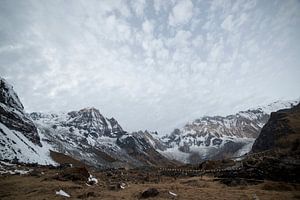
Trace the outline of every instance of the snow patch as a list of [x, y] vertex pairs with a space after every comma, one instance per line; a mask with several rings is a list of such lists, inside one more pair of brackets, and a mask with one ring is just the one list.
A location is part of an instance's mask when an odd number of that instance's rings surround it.
[[70, 195], [69, 194], [62, 190], [58, 190], [60, 191], [56, 191], [56, 195], [60, 195], [66, 197], [68, 197], [69, 199]]

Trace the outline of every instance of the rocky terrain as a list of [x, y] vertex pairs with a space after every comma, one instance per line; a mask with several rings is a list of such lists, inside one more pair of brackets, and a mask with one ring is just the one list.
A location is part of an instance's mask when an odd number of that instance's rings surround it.
[[90, 168], [80, 167], [62, 167], [19, 165], [4, 162], [0, 162], [1, 169], [5, 168], [7, 173], [0, 173], [0, 198], [4, 200], [9, 199], [64, 199], [68, 198], [73, 199], [168, 199], [299, 199], [300, 195], [299, 190], [299, 185], [291, 183], [276, 182], [267, 180], [253, 183], [242, 181], [230, 185], [222, 183], [222, 180], [214, 178], [213, 174], [208, 173], [202, 176], [196, 175], [175, 174], [164, 174], [158, 169], [152, 169], [148, 168], [127, 170], [125, 169], [114, 169], [102, 171], [96, 171]]
[[[28, 117], [32, 118], [39, 131], [47, 142], [56, 150], [96, 166], [108, 166], [112, 167], [149, 165], [174, 164], [174, 160], [184, 163], [198, 163], [204, 160], [211, 159], [220, 159], [228, 157], [240, 156], [250, 151], [251, 147], [261, 128], [269, 118], [269, 114], [267, 113], [280, 107], [286, 108], [291, 106], [297, 102], [277, 102], [264, 107], [240, 112], [235, 115], [231, 115], [224, 117], [204, 117], [186, 125], [182, 130], [176, 129], [169, 135], [160, 138], [156, 132], [140, 131], [132, 133], [126, 133], [114, 118], [106, 118], [95, 108], [87, 108], [77, 111], [73, 111], [66, 113], [30, 113]], [[166, 156], [170, 161], [165, 160]]]
[[100, 167], [135, 167], [145, 165], [162, 165], [175, 164], [175, 162], [170, 161], [156, 151], [156, 148], [160, 146], [159, 140], [154, 138], [152, 134], [148, 132], [128, 133], [122, 129], [122, 128], [114, 118], [105, 118], [96, 108], [86, 108], [82, 110], [56, 114], [31, 113], [30, 116], [34, 121], [40, 132], [44, 137], [44, 141], [50, 143], [54, 150], [66, 154], [83, 161], [90, 165]]
[[47, 145], [43, 144], [37, 129], [34, 123], [25, 113], [24, 108], [17, 95], [14, 91], [12, 86], [6, 82], [7, 81], [1, 78], [0, 81], [0, 148], [0, 159], [17, 159], [26, 162], [38, 162], [43, 164], [52, 163], [54, 162], [49, 158], [49, 153]]
[[276, 112], [271, 113], [271, 116], [269, 120], [263, 128], [260, 133], [260, 134], [254, 143], [252, 148], [252, 152], [255, 153], [269, 150], [278, 151], [286, 155], [293, 155], [295, 156], [300, 155], [300, 104], [299, 104], [290, 109], [286, 109], [280, 110]]
[[254, 143], [250, 154], [244, 157], [242, 161], [243, 165], [242, 169], [234, 173], [234, 174], [226, 172], [220, 174], [220, 177], [233, 179], [237, 178], [260, 179], [262, 180], [267, 179], [271, 180], [292, 182], [299, 183], [300, 181], [300, 150], [299, 146], [300, 132], [300, 103], [290, 109], [284, 109], [271, 113], [271, 117], [262, 129], [260, 134]]
[[7, 83], [4, 79], [1, 79], [0, 108], [0, 130], [1, 134], [0, 141], [1, 148], [0, 159], [17, 160], [21, 162], [37, 163], [42, 164], [53, 164], [55, 163], [51, 157], [50, 151], [62, 153], [71, 156], [76, 159], [83, 161], [88, 165], [100, 168], [123, 167], [136, 167], [146, 165], [150, 165], [162, 166], [177, 163], [169, 160], [156, 151], [156, 147], [162, 149], [163, 145], [148, 132], [128, 133], [122, 129], [122, 128], [114, 118], [106, 118], [95, 108], [85, 108], [78, 111], [73, 111], [66, 113], [40, 113], [36, 112], [28, 114], [24, 113], [24, 108], [12, 86]]
[[262, 106], [244, 111], [241, 111], [233, 115], [229, 115], [224, 117], [220, 116], [207, 116], [197, 119], [190, 123], [187, 123], [182, 129], [175, 129], [172, 133], [167, 135], [162, 138], [165, 143], [168, 147], [165, 151], [161, 152], [167, 157], [180, 160], [185, 163], [198, 163], [204, 160], [211, 159], [219, 159], [231, 157], [237, 157], [249, 152], [255, 139], [257, 138], [262, 128], [268, 120], [270, 116], [270, 113], [284, 108], [289, 108], [298, 103], [298, 101], [277, 101], [266, 106]]
[[209, 117], [203, 117], [185, 125], [182, 129], [176, 129], [170, 134], [159, 138], [158, 132], [141, 131], [130, 133], [124, 131], [116, 119], [103, 116], [99, 110], [93, 107], [64, 113], [45, 113], [35, 112], [27, 114], [12, 86], [1, 78], [0, 99], [0, 129], [1, 133], [0, 142], [1, 147], [0, 154], [0, 159], [16, 159], [22, 162], [45, 164], [54, 164], [50, 151], [64, 154], [85, 162], [86, 164], [100, 168], [152, 166], [164, 166], [177, 165], [181, 163], [192, 163], [196, 164], [208, 159], [220, 159], [240, 156], [249, 152], [254, 141], [263, 126], [269, 118], [269, 113], [280, 108], [290, 108], [296, 101], [285, 102], [281, 101], [275, 102], [267, 106], [240, 112], [234, 115]]
[[8, 128], [12, 130], [18, 131], [23, 133], [26, 138], [32, 142], [40, 146], [41, 146], [39, 135], [38, 135], [36, 127], [35, 127], [33, 122], [25, 115], [24, 108], [18, 97], [14, 91], [13, 92], [13, 87], [7, 83], [4, 79], [0, 79], [0, 122]]
[[[176, 129], [172, 133], [161, 138], [157, 132], [141, 131], [130, 133], [124, 131], [116, 119], [104, 117], [97, 108], [86, 108], [65, 113], [25, 113], [24, 108], [13, 88], [5, 80], [1, 78], [0, 97], [0, 199], [59, 199], [63, 198], [82, 199], [139, 199], [143, 198], [166, 199], [299, 199], [300, 165], [299, 153], [300, 117], [300, 104], [292, 106], [298, 102], [277, 102], [264, 107], [253, 109], [224, 117], [204, 117], [186, 125], [181, 129]], [[279, 107], [290, 108], [281, 110], [268, 114]], [[175, 160], [190, 163], [185, 165]]]

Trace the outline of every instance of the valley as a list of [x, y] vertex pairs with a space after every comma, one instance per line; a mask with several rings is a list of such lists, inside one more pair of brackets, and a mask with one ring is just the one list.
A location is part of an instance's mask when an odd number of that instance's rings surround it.
[[154, 188], [160, 193], [148, 198], [150, 199], [244, 199], [298, 199], [300, 195], [300, 184], [272, 181], [260, 181], [256, 183], [242, 182], [231, 185], [227, 185], [220, 182], [220, 179], [215, 178], [211, 172], [202, 176], [192, 175], [176, 174], [164, 174], [158, 169], [133, 169], [129, 170], [121, 169], [116, 170], [96, 171], [90, 170], [90, 173], [97, 178], [98, 183], [90, 186], [84, 181], [78, 180], [74, 181], [70, 180], [58, 180], [56, 174], [61, 172], [64, 169], [50, 169], [44, 166], [35, 167], [23, 166], [27, 171], [34, 170], [27, 174], [21, 175], [1, 175], [0, 188], [0, 199], [65, 199], [67, 198], [56, 194], [57, 191], [62, 190], [68, 194], [72, 199], [143, 199], [142, 193], [150, 188]]
[[300, 104], [296, 101], [278, 101], [268, 105], [226, 116], [203, 117], [188, 123], [182, 128], [162, 136], [155, 132], [146, 131], [128, 132], [123, 129], [116, 119], [104, 117], [98, 109], [92, 107], [64, 113], [42, 113], [38, 112], [26, 113], [22, 104], [10, 84], [1, 78], [0, 99], [0, 146], [0, 199], [59, 199], [63, 198], [82, 199], [141, 199], [145, 198], [160, 199], [298, 199], [300, 195], [299, 128]]

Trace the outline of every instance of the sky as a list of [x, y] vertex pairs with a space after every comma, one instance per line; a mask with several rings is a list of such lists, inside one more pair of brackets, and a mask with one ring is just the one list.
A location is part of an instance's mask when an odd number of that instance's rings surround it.
[[126, 131], [149, 130], [168, 133], [175, 128], [204, 115], [226, 115], [258, 105], [262, 105], [278, 100], [286, 100], [300, 98], [300, 1], [294, 0], [179, 0], [66, 0], [1, 0], [0, 5], [0, 75], [13, 85], [27, 112], [35, 111], [50, 112], [78, 110], [85, 107], [97, 107], [104, 116], [116, 118]]

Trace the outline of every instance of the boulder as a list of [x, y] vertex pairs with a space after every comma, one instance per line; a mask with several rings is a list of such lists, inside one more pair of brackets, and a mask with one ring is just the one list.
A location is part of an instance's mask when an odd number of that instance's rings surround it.
[[61, 171], [56, 178], [60, 180], [67, 181], [65, 180], [78, 181], [88, 181], [88, 179], [90, 175], [86, 168], [84, 167], [74, 167], [72, 168], [66, 168]]
[[148, 189], [144, 191], [141, 195], [142, 198], [146, 198], [153, 197], [157, 196], [159, 193], [159, 191], [155, 188], [148, 188]]

